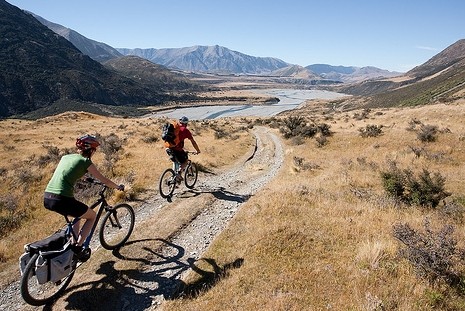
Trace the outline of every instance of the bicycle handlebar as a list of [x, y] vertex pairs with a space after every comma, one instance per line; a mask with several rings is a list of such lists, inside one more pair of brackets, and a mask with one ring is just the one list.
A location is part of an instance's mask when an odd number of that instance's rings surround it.
[[101, 185], [106, 187], [106, 185], [100, 181], [91, 177], [87, 177], [85, 180], [86, 182], [94, 184]]
[[[101, 192], [103, 195], [103, 193], [108, 187], [107, 185], [100, 181], [91, 177], [87, 177], [85, 180], [90, 183], [103, 186]], [[120, 184], [116, 189], [120, 191], [124, 191], [125, 187], [123, 184]]]

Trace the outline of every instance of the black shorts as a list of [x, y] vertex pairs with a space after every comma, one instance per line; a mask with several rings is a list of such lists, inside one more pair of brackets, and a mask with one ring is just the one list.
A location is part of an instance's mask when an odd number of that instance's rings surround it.
[[62, 215], [67, 216], [79, 217], [83, 215], [88, 210], [88, 206], [82, 202], [78, 201], [73, 197], [67, 197], [51, 193], [45, 192], [44, 197], [44, 207], [49, 210], [56, 212]]
[[185, 163], [188, 159], [188, 153], [183, 150], [166, 149], [167, 154], [171, 157], [170, 158], [173, 162], [176, 161], [182, 164], [183, 163]]

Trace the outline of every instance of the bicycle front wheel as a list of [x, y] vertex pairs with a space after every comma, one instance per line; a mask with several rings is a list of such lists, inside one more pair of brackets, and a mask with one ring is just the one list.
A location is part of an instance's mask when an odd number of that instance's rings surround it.
[[176, 186], [176, 184], [175, 173], [173, 169], [169, 168], [164, 171], [160, 178], [159, 183], [159, 190], [160, 194], [163, 198], [167, 198], [172, 196], [173, 193]]
[[192, 189], [194, 186], [197, 180], [198, 176], [198, 172], [197, 167], [195, 164], [196, 163], [191, 162], [187, 167], [185, 171], [184, 177], [185, 185], [187, 188]]
[[133, 230], [135, 221], [135, 214], [133, 208], [129, 204], [123, 203], [109, 208], [102, 220], [100, 227], [99, 234], [100, 243], [105, 249], [112, 250], [122, 246], [127, 241]]
[[53, 301], [63, 293], [73, 278], [75, 271], [77, 262], [73, 261], [73, 268], [67, 276], [56, 282], [47, 282], [40, 285], [35, 275], [36, 263], [39, 254], [34, 254], [26, 266], [20, 282], [20, 289], [21, 295], [25, 302], [34, 306], [41, 306]]

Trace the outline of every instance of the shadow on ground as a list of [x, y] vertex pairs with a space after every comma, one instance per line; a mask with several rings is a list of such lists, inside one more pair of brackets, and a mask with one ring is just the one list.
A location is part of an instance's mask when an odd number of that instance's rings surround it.
[[[96, 273], [102, 277], [98, 280], [77, 284], [67, 289], [67, 293], [65, 310], [107, 311], [122, 310], [144, 310], [150, 308], [155, 300], [160, 301], [157, 297], [166, 299], [193, 298], [210, 289], [221, 279], [228, 276], [228, 271], [234, 268], [240, 268], [243, 263], [242, 257], [221, 267], [212, 258], [205, 258], [197, 260], [193, 258], [184, 259], [185, 251], [183, 247], [162, 239], [145, 239], [143, 240], [131, 241], [126, 245], [139, 244], [143, 254], [141, 257], [131, 257], [131, 255], [122, 255], [120, 250], [114, 250], [113, 254], [117, 260], [134, 261], [140, 263], [140, 268], [136, 269], [119, 270], [115, 268], [115, 260], [106, 261], [102, 263]], [[174, 255], [170, 256], [165, 256], [157, 251], [143, 245], [151, 241], [158, 241], [163, 243], [163, 248], [170, 248]], [[182, 273], [190, 268], [201, 277], [193, 283], [188, 284], [178, 279]], [[211, 266], [212, 272], [201, 269], [195, 264], [202, 260]], [[48, 305], [43, 310], [52, 310], [54, 305]]]

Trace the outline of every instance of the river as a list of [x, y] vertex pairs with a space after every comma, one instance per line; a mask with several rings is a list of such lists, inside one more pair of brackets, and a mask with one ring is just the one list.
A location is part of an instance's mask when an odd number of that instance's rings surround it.
[[277, 104], [263, 105], [254, 105], [250, 104], [238, 105], [221, 105], [205, 106], [182, 108], [178, 108], [160, 111], [146, 116], [149, 117], [164, 117], [177, 119], [183, 116], [188, 116], [188, 118], [193, 120], [212, 119], [227, 117], [233, 117], [250, 116], [263, 117], [276, 115], [283, 111], [290, 110], [297, 108], [307, 100], [312, 99], [335, 99], [348, 96], [349, 95], [334, 92], [319, 90], [276, 89], [266, 89], [262, 90], [254, 90], [255, 93], [260, 93], [281, 99]]

